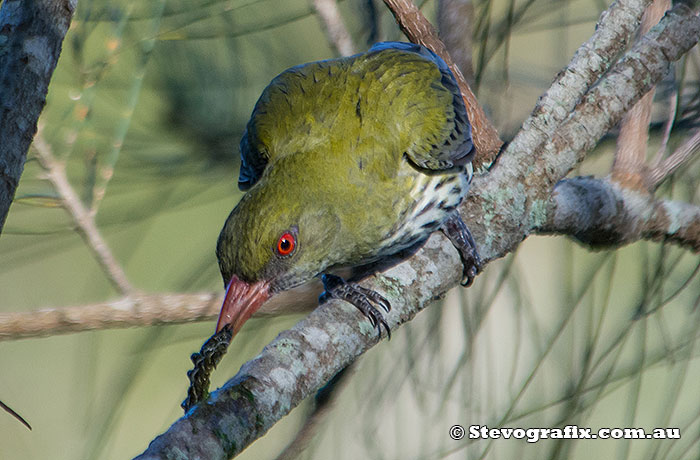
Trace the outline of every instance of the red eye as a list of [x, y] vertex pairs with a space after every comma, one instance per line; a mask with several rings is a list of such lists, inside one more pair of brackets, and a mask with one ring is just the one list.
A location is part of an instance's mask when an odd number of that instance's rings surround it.
[[294, 251], [296, 243], [294, 235], [289, 232], [284, 232], [281, 236], [278, 241], [277, 246], [277, 251], [279, 255], [284, 256], [290, 255]]

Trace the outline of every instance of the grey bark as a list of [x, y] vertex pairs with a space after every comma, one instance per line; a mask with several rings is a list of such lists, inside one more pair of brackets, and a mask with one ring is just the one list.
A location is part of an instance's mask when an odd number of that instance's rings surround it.
[[1, 232], [22, 173], [27, 152], [36, 130], [38, 117], [44, 105], [49, 83], [59, 57], [64, 37], [69, 27], [78, 0], [5, 0], [0, 9], [0, 228]]

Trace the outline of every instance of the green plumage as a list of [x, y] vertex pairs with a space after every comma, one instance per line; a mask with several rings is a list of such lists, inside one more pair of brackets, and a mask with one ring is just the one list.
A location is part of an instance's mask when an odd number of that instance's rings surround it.
[[[256, 105], [241, 143], [242, 164], [239, 185], [249, 190], [229, 216], [219, 238], [217, 253], [225, 283], [233, 274], [246, 281], [269, 280], [272, 291], [289, 289], [332, 267], [363, 264], [405, 248], [423, 239], [437, 229], [466, 193], [471, 171], [464, 171], [473, 154], [470, 128], [463, 102], [453, 77], [442, 60], [424, 48], [414, 45], [389, 43], [377, 45], [367, 53], [346, 58], [317, 62], [291, 68], [276, 77], [264, 91]], [[281, 256], [276, 249], [277, 241], [284, 232], [290, 232], [296, 237], [296, 247], [291, 255]]]

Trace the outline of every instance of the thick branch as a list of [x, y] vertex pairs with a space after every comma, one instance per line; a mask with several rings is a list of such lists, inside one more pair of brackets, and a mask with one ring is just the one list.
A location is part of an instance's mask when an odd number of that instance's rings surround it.
[[618, 56], [626, 47], [640, 23], [644, 10], [651, 0], [617, 0], [602, 14], [594, 33], [576, 52], [567, 67], [560, 72], [551, 86], [538, 101], [530, 117], [524, 122], [523, 127], [510, 144], [509, 150], [517, 152], [533, 152], [549, 139], [595, 82], [614, 64]]
[[[198, 405], [171, 427], [168, 433], [155, 439], [140, 459], [193, 458], [224, 459], [231, 458], [264, 433], [303, 399], [322, 385], [340, 370], [378, 342], [376, 331], [352, 305], [341, 301], [332, 301], [320, 306], [294, 327], [281, 333], [259, 356], [245, 364], [238, 374], [223, 387], [213, 393], [209, 400]], [[442, 234], [436, 233], [428, 241], [411, 259], [383, 273], [371, 277], [366, 285], [378, 291], [392, 303], [392, 311], [385, 317], [392, 330], [412, 318], [422, 309], [459, 282], [461, 273], [459, 256]]]
[[546, 221], [540, 228], [536, 229], [538, 233], [571, 235], [584, 243], [596, 248], [615, 247], [642, 239], [675, 242], [696, 252], [700, 251], [700, 207], [690, 204], [665, 200], [657, 200], [647, 193], [635, 191], [610, 180], [603, 180], [587, 177], [578, 177], [573, 179], [561, 181], [556, 187], [548, 205]]
[[44, 105], [49, 82], [60, 54], [62, 44], [78, 0], [5, 0], [0, 9], [0, 228], [1, 232], [23, 170], [26, 154], [36, 129], [37, 120]]
[[[546, 219], [545, 210], [553, 187], [577, 165], [609, 129], [618, 123], [627, 110], [667, 73], [671, 61], [676, 60], [696, 44], [700, 33], [700, 19], [685, 5], [677, 5], [614, 66], [585, 96], [582, 101], [544, 144], [540, 144], [538, 129], [531, 125], [522, 128], [526, 133], [517, 137], [533, 140], [533, 144], [523, 142], [510, 144], [488, 176], [475, 178], [471, 193], [483, 199], [482, 208], [477, 205], [477, 200], [467, 201], [469, 215], [482, 216], [487, 222], [498, 221], [499, 231], [472, 228], [482, 239], [480, 251], [488, 257], [499, 257], [519, 243], [531, 228], [538, 228]], [[509, 208], [513, 212], [503, 212]]]

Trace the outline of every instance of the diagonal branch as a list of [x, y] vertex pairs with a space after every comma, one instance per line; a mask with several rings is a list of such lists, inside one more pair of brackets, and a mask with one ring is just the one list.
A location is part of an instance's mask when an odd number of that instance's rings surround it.
[[601, 16], [594, 33], [576, 52], [567, 67], [559, 72], [551, 86], [538, 101], [529, 118], [524, 122], [523, 127], [509, 145], [509, 152], [518, 152], [525, 158], [538, 149], [551, 137], [593, 85], [615, 62], [618, 56], [626, 47], [639, 25], [646, 7], [652, 0], [617, 0]]
[[585, 96], [576, 108], [548, 139], [542, 145], [538, 127], [525, 125], [518, 135], [523, 141], [510, 144], [488, 176], [474, 178], [472, 200], [467, 200], [467, 220], [472, 216], [481, 216], [486, 222], [498, 225], [499, 231], [472, 226], [472, 232], [480, 242], [480, 252], [487, 258], [500, 257], [513, 248], [528, 234], [530, 228], [539, 228], [546, 219], [545, 211], [554, 185], [568, 174], [609, 129], [617, 124], [629, 108], [635, 103], [668, 72], [671, 61], [676, 60], [696, 44], [700, 33], [700, 20], [694, 11], [682, 4], [678, 4], [615, 65]]
[[[612, 179], [628, 187], [640, 190], [648, 190], [646, 161], [649, 127], [654, 96], [656, 88], [652, 87], [631, 109], [622, 120], [612, 170]], [[653, 25], [657, 24], [664, 14], [670, 7], [670, 0], [654, 0], [645, 11], [638, 33], [639, 38], [647, 33]]]
[[649, 172], [648, 180], [650, 183], [651, 188], [656, 188], [662, 182], [700, 150], [700, 131], [698, 131], [679, 147], [667, 158], [661, 162]]
[[69, 212], [76, 224], [78, 231], [115, 288], [123, 295], [132, 295], [136, 292], [128, 280], [122, 268], [113, 255], [107, 244], [100, 234], [95, 222], [94, 215], [84, 205], [68, 181], [65, 169], [65, 164], [55, 159], [50, 147], [43, 138], [40, 126], [34, 140], [34, 145], [39, 162], [46, 171], [48, 180], [52, 183], [61, 198], [63, 207]]

